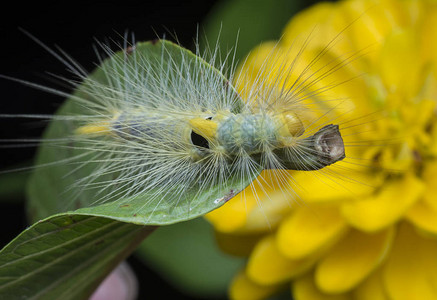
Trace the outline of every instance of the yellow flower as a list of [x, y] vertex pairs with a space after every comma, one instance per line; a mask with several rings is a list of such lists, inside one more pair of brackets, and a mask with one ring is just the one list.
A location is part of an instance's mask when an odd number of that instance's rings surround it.
[[[261, 81], [267, 86], [279, 78], [285, 87], [294, 89], [296, 95], [314, 107], [322, 104], [331, 108], [330, 118], [339, 125], [347, 147], [345, 161], [316, 172], [294, 172], [292, 182], [299, 197], [293, 197], [271, 184], [255, 185], [255, 189], [247, 189], [243, 196], [237, 196], [221, 208], [206, 216], [214, 226], [220, 246], [229, 253], [248, 256], [248, 263], [235, 278], [229, 291], [232, 299], [263, 299], [284, 288], [290, 288], [296, 300], [341, 299], [437, 299], [437, 47], [437, 4], [431, 1], [353, 0], [334, 3], [321, 3], [295, 16], [285, 29], [280, 42], [265, 43], [254, 49], [240, 71], [247, 82], [258, 80], [254, 74], [261, 70]], [[292, 72], [284, 77], [277, 74], [291, 68]], [[296, 83], [303, 82], [300, 94]], [[240, 92], [244, 95], [244, 86], [239, 86]], [[320, 101], [324, 99], [335, 99], [340, 101]]]

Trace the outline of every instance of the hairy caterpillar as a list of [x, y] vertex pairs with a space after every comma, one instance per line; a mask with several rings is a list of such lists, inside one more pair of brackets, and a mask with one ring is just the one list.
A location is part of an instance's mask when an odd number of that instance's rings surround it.
[[[329, 106], [323, 122], [311, 115], [311, 109], [302, 103], [312, 97], [317, 99], [326, 90], [317, 93], [306, 91], [307, 86], [315, 83], [323, 76], [328, 76], [348, 63], [353, 57], [335, 59], [317, 74], [301, 69], [291, 89], [282, 85], [289, 74], [296, 71], [293, 65], [284, 65], [272, 54], [262, 67], [249, 76], [261, 78], [268, 71], [268, 63], [279, 64], [284, 78], [278, 78], [273, 86], [268, 86], [263, 82], [255, 79], [256, 85], [245, 85], [244, 75], [235, 75], [236, 65], [231, 56], [220, 62], [218, 49], [211, 49], [203, 54], [197, 46], [195, 55], [166, 41], [154, 41], [147, 44], [130, 45], [126, 40], [123, 49], [117, 54], [106, 45], [100, 44], [104, 56], [113, 57], [104, 61], [100, 58], [102, 64], [98, 69], [101, 79], [87, 78], [87, 73], [73, 60], [67, 56], [63, 58], [49, 50], [73, 72], [77, 79], [66, 81], [79, 89], [64, 111], [53, 118], [51, 127], [68, 127], [55, 139], [45, 141], [53, 152], [73, 152], [59, 158], [39, 161], [43, 169], [59, 163], [69, 165], [70, 171], [66, 174], [57, 174], [60, 180], [67, 180], [68, 191], [57, 191], [65, 199], [55, 211], [70, 209], [116, 201], [123, 205], [143, 194], [157, 207], [164, 201], [174, 207], [191, 205], [188, 200], [209, 189], [219, 187], [226, 196], [212, 201], [227, 200], [241, 190], [264, 169], [276, 171], [269, 172], [284, 190], [291, 191], [294, 185], [287, 180], [290, 174], [284, 170], [317, 170], [344, 158], [344, 146], [337, 127], [329, 123]], [[151, 58], [137, 51], [137, 47], [155, 49]], [[243, 179], [241, 186], [228, 185], [229, 177]], [[29, 83], [24, 83], [54, 93], [69, 97], [62, 92]], [[305, 45], [296, 47], [295, 61], [298, 61]], [[234, 87], [243, 85], [244, 97]], [[316, 62], [324, 56], [321, 52], [319, 57], [313, 58]]]
[[[216, 186], [226, 191], [233, 191], [227, 184], [229, 177], [248, 178], [254, 179], [262, 169], [317, 170], [344, 158], [344, 149], [338, 126], [328, 125], [316, 132], [304, 133], [305, 129], [299, 116], [301, 103], [295, 94], [302, 92], [300, 88], [279, 92], [283, 87], [277, 86], [266, 90], [262, 83], [244, 88], [252, 96], [244, 101], [236, 91], [232, 82], [240, 83], [244, 78], [234, 78], [235, 66], [227, 67], [227, 62], [218, 62], [218, 69], [213, 69], [210, 65], [217, 65], [218, 50], [211, 51], [209, 59], [203, 58], [198, 47], [195, 55], [169, 42], [156, 40], [147, 43], [129, 46], [126, 41], [123, 52], [115, 53], [104, 45], [100, 45], [109, 59], [102, 61], [96, 72], [101, 78], [87, 77], [87, 73], [69, 58], [63, 58], [52, 52], [59, 59], [77, 76], [78, 80], [68, 82], [78, 86], [78, 91], [53, 119], [49, 131], [60, 131], [61, 135], [46, 141], [50, 158], [43, 158], [38, 162], [43, 168], [52, 164], [69, 164], [71, 168], [71, 187], [74, 192], [69, 201], [83, 201], [84, 194], [88, 205], [121, 200], [121, 204], [145, 194], [157, 207], [163, 200], [174, 206], [189, 201], [186, 195], [199, 194]], [[58, 94], [63, 92], [24, 82], [29, 85]], [[137, 49], [146, 48], [149, 57]], [[76, 208], [85, 204], [76, 202]], [[277, 179], [286, 181], [280, 174]], [[65, 174], [59, 174], [60, 178], [66, 178]]]
[[[90, 78], [71, 61], [64, 61], [81, 81], [80, 91], [84, 96], [79, 95], [73, 96], [74, 101], [84, 108], [84, 114], [71, 116], [54, 116], [56, 122], [72, 122], [73, 130], [69, 137], [55, 141], [55, 143], [81, 143], [77, 146], [93, 153], [86, 163], [97, 162], [97, 168], [86, 177], [79, 179], [77, 185], [85, 189], [106, 190], [108, 195], [97, 201], [101, 203], [119, 198], [134, 197], [149, 190], [155, 190], [151, 199], [161, 202], [163, 197], [174, 204], [184, 200], [184, 194], [193, 187], [206, 190], [216, 185], [226, 186], [226, 180], [234, 174], [243, 178], [252, 177], [263, 169], [317, 170], [344, 158], [343, 144], [337, 127], [333, 125], [326, 126], [313, 135], [303, 135], [304, 128], [296, 110], [299, 100], [291, 93], [277, 94], [278, 87], [266, 94], [256, 87], [248, 87], [254, 100], [243, 102], [230, 83], [233, 79], [233, 74], [228, 75], [229, 80], [222, 75], [225, 65], [221, 64], [218, 71], [212, 69], [203, 59], [164, 41], [153, 41], [138, 47], [150, 47], [153, 57], [145, 58], [131, 45], [121, 54], [116, 54], [102, 45], [111, 60], [104, 62], [99, 69], [108, 81], [103, 83]], [[65, 159], [64, 163], [71, 163], [82, 158], [84, 153]], [[100, 174], [117, 176], [113, 181], [101, 181]], [[216, 59], [214, 52], [211, 64]]]

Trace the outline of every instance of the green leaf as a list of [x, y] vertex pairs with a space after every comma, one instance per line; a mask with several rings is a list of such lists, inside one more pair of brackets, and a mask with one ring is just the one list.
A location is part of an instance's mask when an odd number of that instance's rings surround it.
[[[37, 167], [31, 176], [27, 189], [29, 214], [33, 220], [45, 219], [36, 223], [24, 231], [8, 245], [0, 251], [0, 299], [9, 299], [35, 298], [42, 299], [85, 299], [113, 268], [134, 250], [137, 245], [158, 225], [169, 224], [196, 218], [218, 207], [251, 182], [253, 178], [229, 178], [227, 192], [218, 186], [206, 191], [189, 190], [186, 195], [189, 200], [177, 206], [164, 200], [157, 205], [148, 201], [149, 196], [157, 193], [150, 190], [134, 198], [123, 199], [95, 206], [96, 199], [103, 197], [94, 190], [81, 190], [75, 183], [96, 170], [89, 160], [93, 158], [92, 153], [82, 147], [76, 139], [65, 140], [75, 134], [74, 130], [80, 126], [75, 118], [53, 119], [44, 134], [44, 139], [50, 140], [39, 148], [36, 161]], [[164, 40], [137, 44], [130, 57], [141, 54], [141, 59], [152, 62], [172, 57], [171, 63], [176, 63], [183, 59], [201, 62], [211, 72], [220, 72], [190, 52]], [[57, 114], [63, 116], [90, 114], [73, 98], [89, 96], [84, 90], [91, 87], [87, 78], [74, 94], [60, 109]], [[125, 57], [122, 51], [105, 60], [88, 78], [103, 85], [109, 84], [104, 71], [107, 67], [118, 68]], [[98, 177], [100, 183], [113, 179], [106, 174]], [[58, 145], [52, 141], [63, 141]], [[150, 66], [156, 69], [162, 65]], [[71, 211], [56, 214], [66, 210]]]
[[[100, 205], [94, 205], [106, 195], [99, 189], [82, 189], [77, 185], [77, 181], [87, 177], [91, 174], [98, 171], [98, 164], [88, 162], [93, 159], [93, 151], [84, 148], [80, 143], [57, 146], [49, 142], [42, 145], [39, 149], [36, 161], [37, 166], [47, 166], [37, 168], [30, 178], [28, 190], [28, 207], [31, 218], [37, 220], [62, 211], [78, 209], [74, 213], [89, 215], [107, 217], [120, 221], [146, 225], [163, 225], [188, 220], [202, 215], [222, 205], [225, 201], [214, 201], [218, 199], [228, 199], [250, 183], [255, 178], [230, 178], [226, 181], [228, 190], [224, 192], [222, 186], [216, 186], [208, 190], [199, 191], [195, 187], [186, 192], [186, 201], [182, 201], [175, 206], [173, 202], [162, 200], [157, 206], [157, 201], [147, 201], [158, 194], [162, 194], [162, 190], [150, 188], [134, 198], [122, 198]], [[136, 44], [134, 51], [127, 57], [120, 51], [110, 58], [105, 60], [97, 70], [88, 77], [94, 81], [83, 83], [74, 95], [80, 97], [91, 97], [82, 90], [93, 88], [95, 81], [108, 86], [108, 79], [105, 73], [106, 69], [118, 69], [123, 77], [123, 65], [119, 63], [126, 60], [135, 64], [147, 59], [156, 75], [163, 71], [158, 68], [177, 68], [173, 65], [184, 60], [187, 65], [187, 60], [205, 65], [207, 69], [218, 74], [227, 81], [217, 70], [189, 51], [167, 41], [156, 41]], [[80, 127], [80, 123], [75, 119], [67, 120], [53, 120], [44, 135], [44, 139], [51, 140], [64, 139], [75, 134], [74, 130]], [[63, 116], [76, 115], [90, 115], [89, 111], [83, 109], [80, 102], [70, 99], [63, 105], [58, 114]], [[115, 180], [109, 175], [100, 175], [92, 184], [104, 184], [108, 181]], [[166, 191], [166, 199], [174, 199], [173, 194], [178, 192]], [[161, 57], [168, 62], [168, 66], [160, 64]], [[121, 78], [121, 85], [129, 79]], [[72, 162], [73, 157], [80, 157], [80, 162], [77, 158]], [[174, 76], [180, 76], [176, 69]]]
[[235, 273], [244, 265], [245, 259], [226, 254], [219, 249], [215, 240], [212, 226], [207, 221], [202, 218], [198, 218], [193, 220], [159, 228], [151, 237], [147, 239], [141, 244], [136, 253], [149, 267], [153, 269], [174, 286], [186, 294], [193, 295], [200, 298], [212, 299], [221, 297], [225, 298], [227, 289]]
[[[302, 8], [305, 1], [297, 0], [292, 1], [288, 0], [235, 0], [231, 1], [221, 1], [213, 8], [204, 25], [206, 39], [209, 45], [215, 45], [219, 36], [219, 44], [223, 54], [232, 49], [237, 45], [235, 56], [240, 62], [248, 54], [250, 50], [262, 42], [272, 40], [277, 40], [280, 36], [283, 29], [292, 16]], [[203, 41], [204, 46], [206, 41]]]
[[64, 214], [38, 222], [26, 230], [4, 248], [0, 253], [0, 299], [86, 299], [94, 290], [106, 275], [135, 249], [138, 244], [149, 234], [153, 231], [155, 227], [145, 227], [119, 222], [105, 218]]

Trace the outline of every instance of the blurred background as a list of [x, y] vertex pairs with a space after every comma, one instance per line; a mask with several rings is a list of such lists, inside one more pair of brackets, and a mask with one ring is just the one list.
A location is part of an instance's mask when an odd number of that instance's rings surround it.
[[[144, 41], [164, 36], [173, 41], [176, 35], [181, 46], [191, 49], [198, 30], [201, 40], [205, 35], [214, 44], [221, 29], [220, 45], [224, 51], [234, 46], [239, 31], [237, 55], [240, 60], [254, 46], [264, 40], [277, 39], [281, 35], [281, 30], [294, 13], [318, 1], [293, 0], [253, 1], [206, 1], [202, 0], [182, 1], [167, 1], [154, 0], [141, 3], [99, 1], [83, 4], [73, 2], [68, 4], [58, 1], [38, 1], [27, 5], [17, 1], [9, 3], [10, 7], [0, 11], [0, 74], [68, 91], [68, 87], [61, 87], [48, 73], [72, 78], [65, 66], [19, 29], [27, 31], [52, 49], [57, 45], [89, 71], [93, 69], [97, 60], [92, 46], [96, 41], [121, 41], [126, 30], [135, 33], [136, 41]], [[176, 244], [164, 244], [170, 239], [157, 237], [150, 241], [152, 256], [132, 256], [129, 261], [140, 281], [139, 299], [144, 299], [151, 289], [158, 291], [160, 298], [181, 299], [225, 299], [227, 282], [232, 274], [242, 263], [239, 259], [221, 257], [215, 246], [211, 229], [205, 221], [199, 220], [193, 223], [163, 230]], [[25, 215], [24, 182], [27, 172], [0, 173], [0, 242], [1, 248], [28, 226]], [[44, 127], [44, 122], [20, 118], [0, 118], [0, 139], [4, 141], [0, 146], [0, 170], [8, 170], [29, 165], [35, 152], [36, 147], [16, 147], [8, 139], [39, 137]], [[64, 99], [5, 79], [0, 79], [0, 114], [53, 114]], [[223, 281], [211, 283], [213, 288], [196, 286], [196, 279], [183, 281], [186, 275], [176, 270], [168, 270], [172, 275], [166, 277], [166, 257], [157, 257], [160, 248], [171, 254], [175, 252], [186, 252], [212, 266], [224, 266]], [[183, 243], [177, 244], [176, 239], [189, 230], [192, 236], [183, 238]], [[191, 248], [182, 248], [191, 240]], [[200, 256], [199, 252], [213, 254]], [[187, 261], [186, 255], [180, 259]], [[179, 263], [169, 263], [174, 266]]]

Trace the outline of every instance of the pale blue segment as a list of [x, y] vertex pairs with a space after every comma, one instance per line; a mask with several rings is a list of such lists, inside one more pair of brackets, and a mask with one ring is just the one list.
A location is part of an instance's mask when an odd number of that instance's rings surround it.
[[238, 114], [236, 115], [232, 115], [219, 124], [217, 131], [217, 139], [219, 144], [224, 147], [229, 154], [237, 155], [242, 150], [249, 154], [258, 153], [263, 152], [263, 145], [277, 145], [277, 126], [273, 119], [269, 116], [264, 114], [256, 114], [252, 115]]

